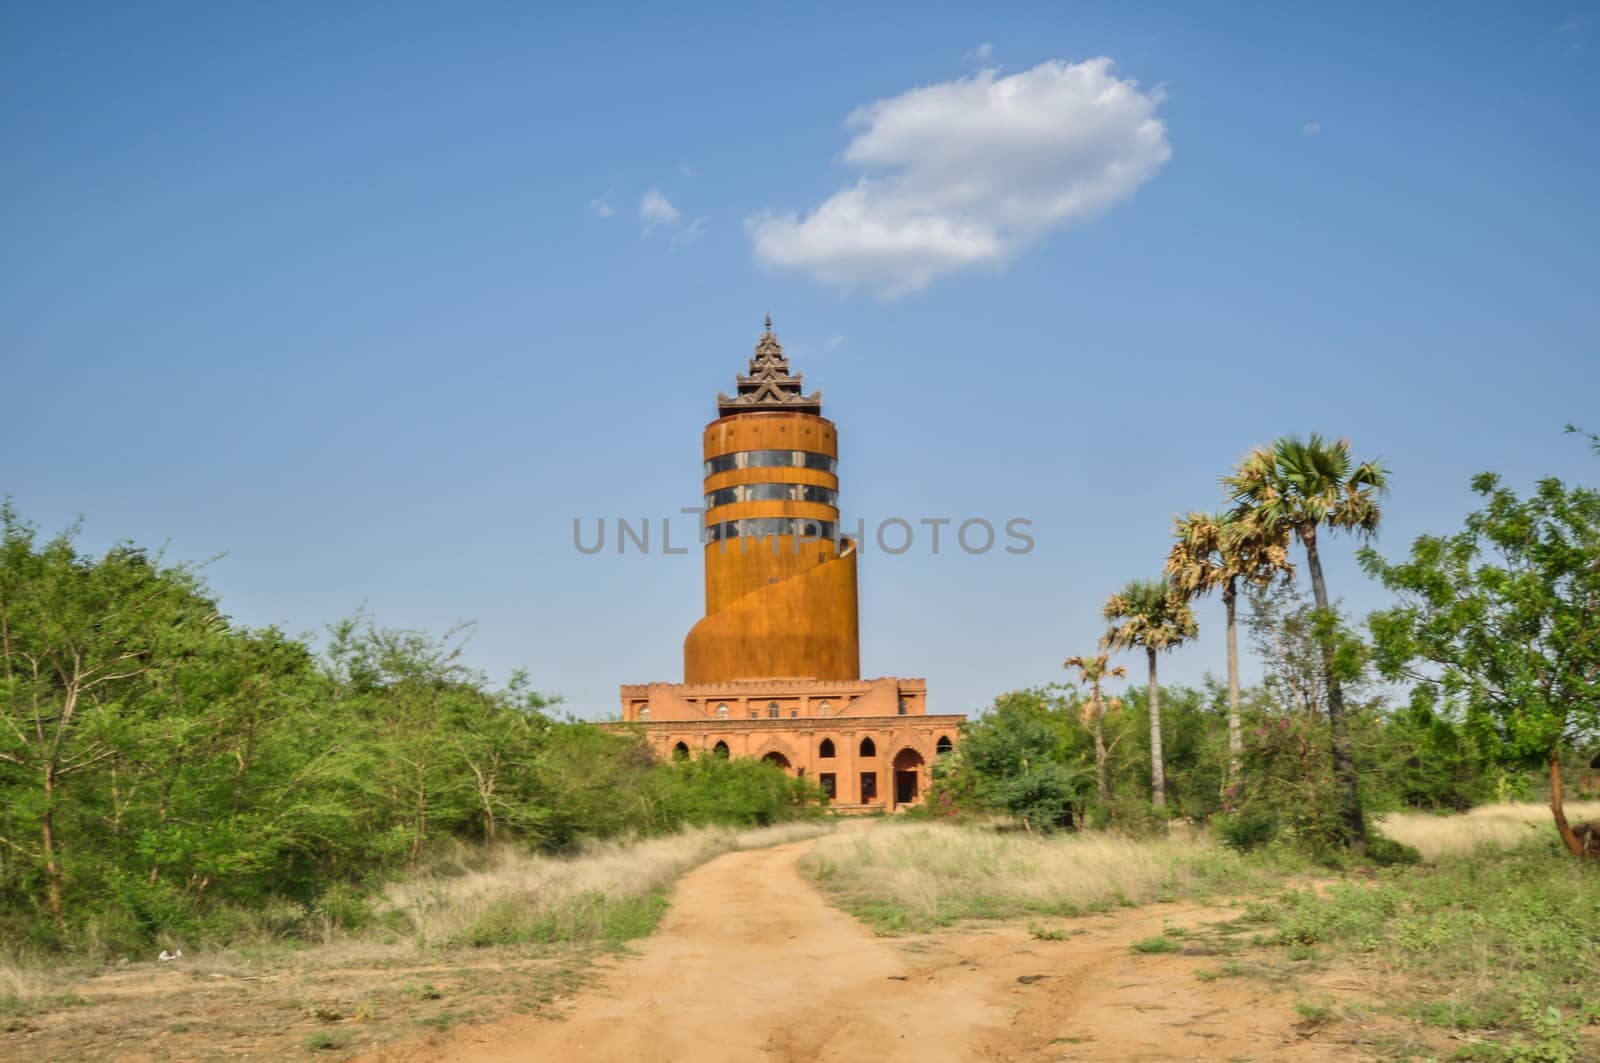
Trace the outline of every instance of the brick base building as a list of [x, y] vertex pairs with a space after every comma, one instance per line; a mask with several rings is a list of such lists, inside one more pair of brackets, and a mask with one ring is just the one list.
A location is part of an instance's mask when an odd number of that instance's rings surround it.
[[839, 811], [894, 810], [919, 802], [927, 791], [933, 759], [954, 746], [964, 715], [928, 715], [925, 710], [926, 681], [888, 677], [855, 681], [755, 680], [695, 685], [658, 683], [622, 686], [624, 721], [641, 726], [655, 751], [662, 757], [716, 755], [759, 757], [819, 783], [831, 797], [831, 806]]

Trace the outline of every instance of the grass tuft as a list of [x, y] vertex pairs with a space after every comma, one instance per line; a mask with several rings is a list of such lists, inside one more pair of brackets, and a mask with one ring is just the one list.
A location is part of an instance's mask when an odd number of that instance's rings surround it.
[[576, 946], [616, 946], [651, 933], [667, 910], [671, 884], [685, 872], [724, 851], [784, 843], [825, 833], [829, 828], [819, 824], [788, 824], [759, 830], [695, 829], [664, 837], [593, 843], [571, 856], [549, 856], [508, 848], [494, 851], [474, 869], [446, 866], [391, 887], [379, 909], [380, 917], [399, 916], [409, 925], [419, 947], [458, 945], [477, 947], [520, 944]]
[[1281, 853], [1245, 856], [1217, 846], [1203, 835], [1180, 835], [1158, 840], [1139, 840], [1108, 834], [1042, 836], [997, 832], [979, 827], [887, 824], [873, 831], [843, 833], [822, 840], [803, 858], [802, 868], [843, 907], [882, 933], [923, 930], [964, 920], [1035, 916], [1067, 917], [1182, 897], [1236, 891], [1250, 882], [1281, 878], [1282, 868], [1269, 874], [1270, 861], [1288, 859]]
[[[1392, 813], [1378, 821], [1382, 834], [1393, 841], [1415, 848], [1425, 861], [1433, 861], [1445, 856], [1470, 854], [1482, 850], [1510, 850], [1531, 841], [1555, 837], [1555, 828], [1549, 806], [1542, 804], [1526, 802], [1482, 806], [1461, 814], [1442, 815], [1424, 812]], [[1567, 817], [1574, 822], [1600, 818], [1600, 802], [1573, 802], [1566, 806]]]

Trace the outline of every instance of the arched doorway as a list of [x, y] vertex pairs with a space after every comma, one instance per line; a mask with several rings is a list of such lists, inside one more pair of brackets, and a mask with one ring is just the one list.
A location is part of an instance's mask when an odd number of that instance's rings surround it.
[[723, 759], [727, 759], [731, 753], [726, 742], [719, 740], [714, 746], [712, 750], [712, 755]]
[[672, 755], [674, 760], [687, 760], [690, 756], [690, 752], [689, 748], [685, 742], [679, 741], [673, 746]]
[[790, 770], [791, 766], [790, 762], [786, 756], [782, 753], [774, 750], [765, 754], [762, 758], [763, 761], [774, 764], [786, 771]]
[[921, 754], [913, 748], [907, 747], [897, 753], [893, 760], [894, 807], [913, 804], [918, 800], [921, 769], [925, 762]]

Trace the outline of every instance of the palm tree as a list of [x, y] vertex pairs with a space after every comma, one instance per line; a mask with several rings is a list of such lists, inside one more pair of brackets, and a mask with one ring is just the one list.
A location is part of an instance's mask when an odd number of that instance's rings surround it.
[[1103, 607], [1103, 618], [1115, 622], [1102, 639], [1102, 648], [1125, 649], [1140, 646], [1146, 650], [1148, 663], [1148, 697], [1150, 717], [1152, 768], [1152, 802], [1163, 809], [1166, 803], [1164, 768], [1159, 710], [1159, 691], [1157, 675], [1157, 652], [1174, 648], [1197, 635], [1197, 627], [1192, 609], [1164, 578], [1150, 581], [1132, 580], [1120, 591], [1110, 597]]
[[1127, 673], [1123, 666], [1109, 666], [1109, 652], [1103, 652], [1093, 657], [1075, 656], [1066, 659], [1062, 667], [1078, 669], [1080, 683], [1089, 685], [1090, 696], [1083, 709], [1083, 721], [1091, 727], [1095, 746], [1096, 779], [1099, 799], [1103, 807], [1109, 810], [1110, 795], [1107, 771], [1108, 753], [1104, 739], [1103, 720], [1108, 709], [1120, 707], [1120, 698], [1104, 699], [1101, 690], [1101, 680], [1108, 678], [1125, 678]]
[[[1221, 481], [1231, 492], [1235, 516], [1266, 535], [1291, 531], [1305, 548], [1316, 607], [1323, 616], [1332, 616], [1318, 550], [1317, 535], [1319, 525], [1367, 538], [1376, 531], [1382, 514], [1376, 497], [1388, 489], [1387, 471], [1377, 462], [1354, 463], [1347, 440], [1330, 441], [1314, 434], [1308, 440], [1288, 436], [1246, 455], [1234, 474]], [[1341, 826], [1346, 846], [1359, 850], [1365, 849], [1365, 826], [1349, 736], [1342, 688], [1335, 673], [1332, 642], [1323, 641], [1322, 662]]]
[[1267, 530], [1237, 518], [1233, 512], [1207, 514], [1193, 511], [1175, 522], [1174, 533], [1177, 540], [1169, 554], [1165, 568], [1175, 590], [1189, 601], [1220, 589], [1226, 615], [1229, 768], [1224, 784], [1225, 795], [1238, 783], [1241, 769], [1242, 741], [1236, 611], [1239, 582], [1265, 587], [1281, 574], [1292, 578], [1293, 567], [1288, 558], [1288, 529]]

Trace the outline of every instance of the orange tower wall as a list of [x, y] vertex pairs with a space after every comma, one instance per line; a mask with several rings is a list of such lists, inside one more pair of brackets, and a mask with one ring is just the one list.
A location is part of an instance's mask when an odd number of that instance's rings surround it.
[[[855, 545], [828, 537], [810, 540], [793, 534], [721, 539], [704, 546], [706, 616], [692, 628], [685, 641], [685, 681], [691, 684], [773, 677], [855, 680], [860, 676]], [[705, 460], [748, 451], [799, 451], [838, 459], [837, 433], [833, 423], [816, 414], [757, 411], [723, 416], [706, 427], [702, 446]], [[815, 501], [769, 499], [732, 501], [708, 508], [703, 519], [707, 528], [745, 519], [792, 518], [823, 522], [837, 530], [839, 518], [837, 506]], [[837, 491], [838, 478], [835, 472], [803, 467], [734, 468], [706, 475], [705, 493], [746, 484], [804, 485]]]

